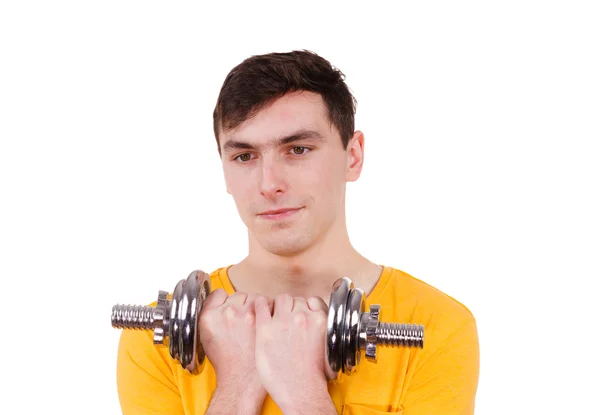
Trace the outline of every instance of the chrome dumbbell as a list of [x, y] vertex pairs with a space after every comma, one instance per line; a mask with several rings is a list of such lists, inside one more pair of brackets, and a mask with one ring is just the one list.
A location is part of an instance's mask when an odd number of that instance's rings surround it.
[[[363, 350], [368, 361], [376, 362], [376, 346], [401, 347], [423, 347], [424, 326], [416, 324], [384, 323], [379, 321], [380, 309], [379, 305], [371, 305], [369, 311], [365, 312], [365, 292], [355, 287], [349, 278], [343, 277], [335, 282], [330, 298], [328, 317], [327, 340], [327, 358], [332, 370], [338, 373], [351, 374], [355, 372]], [[120, 304], [113, 306], [111, 322], [114, 328], [154, 330], [154, 345], [168, 345], [171, 357], [179, 361], [182, 367], [191, 373], [198, 373], [204, 361], [205, 357], [199, 336], [198, 320], [204, 301], [210, 292], [209, 275], [197, 269], [191, 273], [186, 280], [181, 280], [177, 285], [170, 300], [167, 292], [160, 290], [156, 306], [124, 305]]]

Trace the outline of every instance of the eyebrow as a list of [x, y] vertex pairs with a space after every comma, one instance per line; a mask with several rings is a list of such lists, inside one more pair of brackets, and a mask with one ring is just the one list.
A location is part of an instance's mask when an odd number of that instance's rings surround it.
[[277, 147], [289, 144], [298, 141], [324, 142], [325, 139], [319, 132], [312, 130], [301, 129], [290, 134], [270, 141], [264, 144], [257, 145], [247, 142], [233, 139], [226, 142], [223, 146], [223, 152], [226, 153], [241, 149], [248, 150], [261, 150], [273, 146]]

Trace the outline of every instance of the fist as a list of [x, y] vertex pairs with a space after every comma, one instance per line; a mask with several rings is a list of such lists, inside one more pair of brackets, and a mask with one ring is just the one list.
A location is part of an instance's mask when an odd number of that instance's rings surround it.
[[267, 298], [258, 297], [255, 302], [256, 326], [256, 368], [261, 381], [267, 391], [279, 405], [289, 404], [285, 401], [301, 390], [309, 392], [321, 389], [327, 390], [327, 381], [337, 377], [327, 362], [326, 351], [326, 338], [328, 307], [320, 297], [313, 297], [307, 299], [285, 295], [280, 295], [275, 298], [272, 313]]
[[[255, 341], [256, 337], [255, 312], [255, 302], [256, 296], [237, 292], [228, 297], [224, 289], [217, 289], [210, 294], [205, 301], [200, 316], [200, 339], [205, 352], [208, 359], [215, 369], [219, 389], [227, 388], [236, 391], [254, 391], [265, 394], [256, 371], [255, 358]], [[269, 304], [269, 300], [265, 298], [266, 303]]]

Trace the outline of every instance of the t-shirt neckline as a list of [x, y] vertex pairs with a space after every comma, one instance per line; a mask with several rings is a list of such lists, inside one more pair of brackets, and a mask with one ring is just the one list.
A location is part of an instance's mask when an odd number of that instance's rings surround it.
[[[380, 276], [375, 286], [371, 292], [366, 296], [366, 302], [372, 303], [384, 290], [388, 283], [392, 275], [392, 268], [384, 265], [379, 264], [382, 268]], [[232, 264], [222, 268], [218, 274], [222, 286], [228, 295], [232, 295], [236, 291], [233, 286], [230, 280], [228, 274], [228, 270], [235, 264]]]

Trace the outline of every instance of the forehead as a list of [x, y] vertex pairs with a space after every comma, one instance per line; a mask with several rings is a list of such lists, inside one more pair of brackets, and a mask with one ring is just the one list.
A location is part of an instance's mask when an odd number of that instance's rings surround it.
[[247, 120], [235, 129], [223, 133], [221, 140], [221, 146], [231, 140], [250, 142], [254, 144], [260, 144], [301, 129], [320, 132], [323, 137], [329, 136], [331, 131], [324, 103], [320, 94], [307, 91], [296, 91], [285, 95], [264, 108], [253, 117]]

